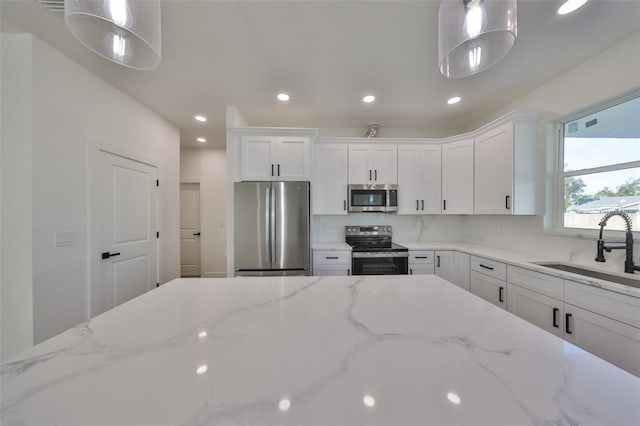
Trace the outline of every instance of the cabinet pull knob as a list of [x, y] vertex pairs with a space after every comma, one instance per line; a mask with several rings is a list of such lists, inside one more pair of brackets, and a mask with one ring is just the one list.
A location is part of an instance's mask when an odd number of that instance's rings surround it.
[[369, 173], [369, 181], [373, 180], [372, 179], [372, 171], [370, 168]]
[[440, 265], [440, 257], [439, 255], [435, 257], [437, 257], [437, 263], [436, 267], [438, 267], [439, 269]]
[[415, 256], [415, 259], [427, 259], [427, 256]]
[[572, 316], [572, 314], [570, 313], [566, 313], [565, 316], [565, 330], [566, 334], [573, 334], [573, 333], [570, 329], [570, 320]]
[[377, 170], [378, 169], [374, 170], [374, 180], [377, 181]]
[[505, 197], [505, 208], [509, 210], [510, 208], [510, 196], [508, 195], [506, 196]]
[[424, 210], [424, 200], [421, 200], [421, 204], [422, 206], [421, 210], [425, 211]]
[[486, 269], [491, 270], [493, 271], [494, 269], [494, 267], [487, 266], [482, 264], [479, 264], [479, 266]]
[[419, 210], [419, 200], [416, 200], [416, 210]]
[[412, 275], [413, 275], [413, 273], [412, 268], [409, 268], [409, 274]]
[[280, 164], [278, 164], [277, 167], [277, 176], [280, 176]]
[[348, 267], [347, 272], [348, 277], [350, 274], [351, 276], [351, 271]]
[[274, 164], [271, 164], [271, 176], [274, 176]]
[[499, 287], [499, 302], [504, 303], [503, 292], [504, 294], [504, 287]]
[[553, 327], [558, 328], [559, 328], [558, 319], [557, 315], [559, 312], [559, 308], [553, 308], [553, 318], [552, 316]]
[[446, 210], [446, 200], [443, 200], [443, 210], [447, 211]]
[[326, 259], [332, 260], [336, 260], [340, 258], [337, 256], [326, 256]]

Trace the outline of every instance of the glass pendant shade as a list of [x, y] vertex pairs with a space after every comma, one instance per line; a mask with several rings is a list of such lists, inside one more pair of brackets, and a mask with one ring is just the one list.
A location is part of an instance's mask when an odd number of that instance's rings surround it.
[[65, 23], [73, 35], [83, 44], [94, 52], [107, 59], [122, 65], [139, 70], [151, 70], [158, 67], [161, 57], [161, 21], [160, 0], [65, 0]]
[[438, 36], [439, 71], [446, 77], [453, 78], [459, 78], [469, 76], [484, 70], [499, 62], [509, 51], [514, 44], [517, 36], [517, 23], [516, 0], [442, 0], [439, 11]]

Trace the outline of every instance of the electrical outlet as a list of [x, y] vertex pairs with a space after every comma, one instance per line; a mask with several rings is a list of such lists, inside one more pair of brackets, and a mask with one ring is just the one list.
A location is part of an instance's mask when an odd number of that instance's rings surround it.
[[55, 246], [58, 247], [71, 246], [73, 243], [73, 232], [71, 231], [59, 231], [55, 233]]

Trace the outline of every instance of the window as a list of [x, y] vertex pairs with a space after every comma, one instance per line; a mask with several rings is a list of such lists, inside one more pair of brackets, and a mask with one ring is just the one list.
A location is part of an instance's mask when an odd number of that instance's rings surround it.
[[[561, 225], [562, 229], [599, 229], [599, 222], [604, 214], [613, 210], [623, 211], [631, 217], [634, 231], [640, 231], [640, 97], [636, 96], [584, 116], [574, 117], [562, 123], [558, 180], [560, 197]], [[626, 230], [625, 222], [619, 217], [613, 217], [607, 223], [607, 229]]]

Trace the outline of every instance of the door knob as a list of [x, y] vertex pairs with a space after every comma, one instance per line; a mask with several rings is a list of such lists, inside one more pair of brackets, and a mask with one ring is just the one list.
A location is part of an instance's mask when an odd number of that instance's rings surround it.
[[103, 259], [107, 259], [111, 257], [118, 256], [122, 253], [114, 253], [104, 252], [101, 254], [101, 258]]
[[199, 232], [195, 233], [194, 232], [193, 236], [199, 236], [202, 234]]

